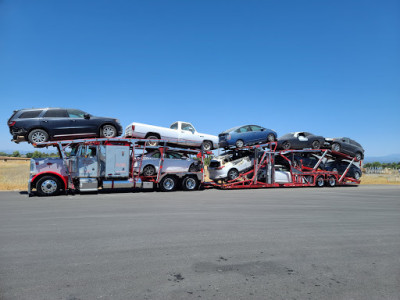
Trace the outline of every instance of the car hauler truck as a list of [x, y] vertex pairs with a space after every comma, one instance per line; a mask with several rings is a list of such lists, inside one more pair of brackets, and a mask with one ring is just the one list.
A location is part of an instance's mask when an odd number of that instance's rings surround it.
[[[100, 189], [137, 188], [149, 189], [158, 188], [162, 191], [172, 191], [178, 188], [189, 191], [198, 189], [204, 180], [204, 153], [198, 150], [174, 148], [165, 146], [167, 142], [160, 140], [158, 146], [146, 146], [146, 140], [115, 138], [107, 139], [88, 139], [54, 142], [38, 143], [33, 146], [40, 147], [56, 147], [59, 153], [60, 158], [49, 158], [31, 159], [29, 184], [28, 188], [30, 196], [35, 192], [41, 196], [52, 196], [63, 192], [92, 192]], [[155, 173], [141, 172], [149, 157], [145, 153], [157, 153], [152, 160]], [[167, 159], [175, 159], [175, 168], [163, 168]], [[178, 167], [184, 165], [188, 165], [188, 160], [192, 165], [188, 168]], [[178, 160], [185, 161], [185, 164], [181, 164]]]

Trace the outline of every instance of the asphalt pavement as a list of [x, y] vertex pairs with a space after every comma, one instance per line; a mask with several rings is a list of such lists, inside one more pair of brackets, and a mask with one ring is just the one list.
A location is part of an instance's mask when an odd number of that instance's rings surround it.
[[0, 299], [64, 299], [68, 300], [101, 299], [368, 299], [400, 299], [400, 186], [361, 186], [328, 188], [279, 188], [251, 190], [213, 190], [165, 193], [158, 192], [93, 194], [44, 198], [32, 197], [16, 192], [0, 192]]

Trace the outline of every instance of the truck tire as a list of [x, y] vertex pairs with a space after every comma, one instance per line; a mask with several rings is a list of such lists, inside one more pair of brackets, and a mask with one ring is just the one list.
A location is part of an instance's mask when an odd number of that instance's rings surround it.
[[327, 185], [330, 187], [335, 187], [336, 185], [336, 180], [335, 176], [330, 176], [327, 181]]
[[159, 186], [160, 190], [164, 192], [170, 192], [175, 190], [177, 185], [177, 179], [173, 176], [167, 175], [160, 181]]
[[41, 129], [33, 129], [28, 135], [28, 139], [29, 143], [35, 143], [46, 142], [49, 140], [49, 136], [47, 132], [45, 130]]
[[50, 176], [44, 176], [37, 181], [36, 185], [37, 193], [41, 196], [55, 196], [59, 194], [61, 189], [61, 185], [59, 179], [54, 176], [48, 175]]
[[204, 151], [211, 151], [213, 147], [213, 145], [211, 141], [209, 141], [205, 140], [205, 142], [204, 140], [201, 146], [201, 149]]
[[195, 177], [191, 176], [187, 176], [183, 179], [182, 184], [182, 189], [186, 191], [192, 191], [197, 189], [199, 181]]
[[156, 134], [149, 134], [144, 138], [146, 139], [153, 140], [151, 141], [146, 142], [146, 146], [154, 147], [158, 145], [159, 143], [160, 142], [154, 140], [159, 140], [160, 138], [161, 137], [154, 135]]
[[322, 176], [318, 176], [316, 180], [316, 182], [315, 186], [319, 187], [323, 187], [325, 183], [324, 177]]

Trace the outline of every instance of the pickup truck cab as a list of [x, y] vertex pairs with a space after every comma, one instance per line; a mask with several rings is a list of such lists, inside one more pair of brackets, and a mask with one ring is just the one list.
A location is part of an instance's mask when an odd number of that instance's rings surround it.
[[164, 140], [169, 140], [171, 144], [201, 148], [206, 151], [218, 148], [218, 144], [219, 140], [217, 136], [197, 132], [193, 125], [187, 122], [178, 121], [171, 124], [170, 128], [156, 126], [133, 122], [126, 127], [124, 137], [155, 140], [147, 143], [150, 146], [157, 146], [159, 139]]

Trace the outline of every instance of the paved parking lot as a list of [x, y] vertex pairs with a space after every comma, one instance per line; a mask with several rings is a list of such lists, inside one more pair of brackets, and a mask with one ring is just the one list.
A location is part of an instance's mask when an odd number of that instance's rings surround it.
[[400, 299], [400, 186], [361, 186], [359, 187], [270, 189], [225, 191], [217, 190], [165, 193], [154, 192], [77, 195], [48, 198], [31, 198], [16, 192], [0, 192], [0, 299], [249, 299]]

